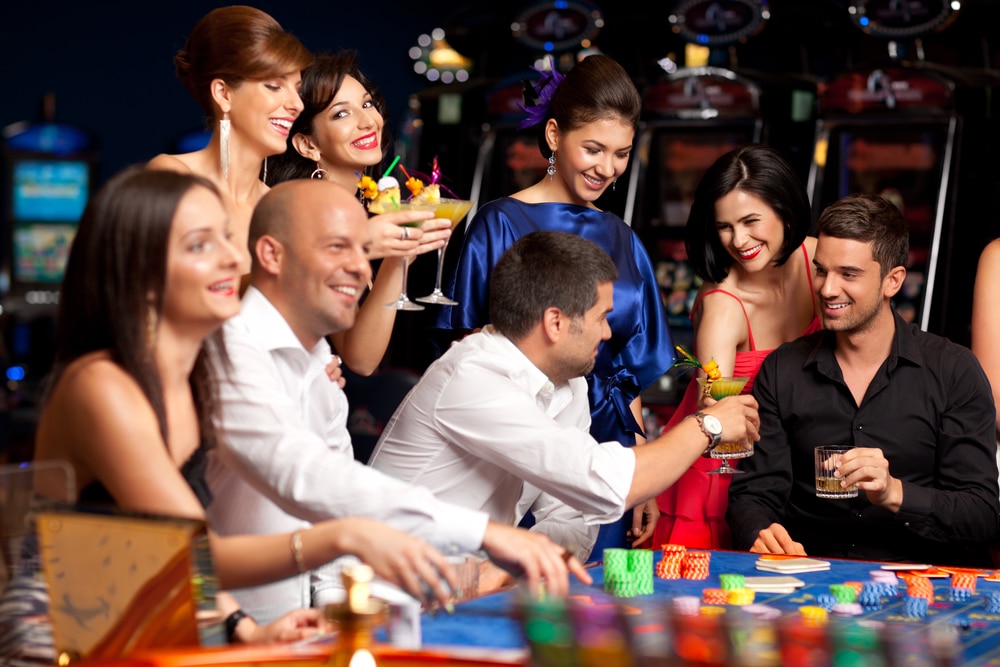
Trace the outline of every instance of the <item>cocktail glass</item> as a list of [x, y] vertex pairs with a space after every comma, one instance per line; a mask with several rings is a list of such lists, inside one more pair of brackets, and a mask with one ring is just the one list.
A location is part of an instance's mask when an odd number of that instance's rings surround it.
[[[453, 231], [472, 207], [473, 202], [469, 200], [463, 200], [442, 198], [435, 208], [435, 217], [449, 219]], [[415, 299], [420, 302], [431, 304], [458, 305], [458, 302], [446, 296], [442, 290], [443, 255], [447, 245], [447, 240], [445, 245], [438, 249], [436, 279], [435, 286], [431, 294]]]
[[[406, 257], [402, 257], [403, 267], [403, 274], [400, 294], [396, 300], [384, 306], [398, 310], [417, 311], [424, 310], [424, 306], [410, 300], [407, 295], [407, 285], [409, 265], [409, 259]], [[395, 202], [396, 209], [384, 211], [391, 212], [406, 210], [433, 210], [435, 205], [424, 203], [416, 203], [405, 201]], [[399, 223], [399, 226], [408, 227], [419, 227], [423, 224], [422, 220], [413, 222]]]
[[[708, 474], [740, 474], [744, 472], [730, 465], [729, 460], [745, 458], [753, 455], [753, 444], [749, 437], [737, 442], [720, 442], [710, 453], [711, 458], [720, 459], [722, 463], [719, 468], [708, 472]], [[727, 396], [739, 395], [749, 380], [749, 377], [723, 377], [708, 383], [706, 378], [697, 378], [704, 393], [714, 399], [718, 400]]]

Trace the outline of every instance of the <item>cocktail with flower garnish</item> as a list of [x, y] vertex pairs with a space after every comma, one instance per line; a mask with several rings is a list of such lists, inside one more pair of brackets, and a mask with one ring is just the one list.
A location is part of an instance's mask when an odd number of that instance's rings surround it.
[[[450, 220], [452, 232], [473, 207], [473, 201], [454, 198], [441, 197], [441, 186], [438, 182], [441, 176], [436, 156], [433, 161], [430, 183], [425, 185], [423, 180], [410, 175], [405, 169], [401, 167], [408, 177], [405, 185], [410, 191], [412, 196], [408, 201], [415, 203], [425, 203], [435, 211], [435, 217]], [[423, 303], [447, 305], [458, 305], [458, 303], [444, 294], [442, 290], [443, 257], [447, 244], [447, 240], [445, 245], [438, 249], [436, 277], [435, 286], [431, 294], [415, 299]]]
[[[426, 203], [401, 199], [398, 181], [390, 176], [383, 176], [376, 184], [370, 177], [364, 176], [358, 184], [366, 200], [370, 200], [368, 206], [369, 213], [380, 214], [406, 210], [433, 210], [434, 207]], [[413, 311], [424, 310], [424, 307], [410, 300], [407, 294], [407, 286], [409, 263], [409, 258], [403, 256], [401, 260], [403, 264], [402, 286], [397, 300], [384, 305], [390, 308]], [[424, 221], [398, 223], [405, 228], [420, 227]], [[407, 238], [408, 234], [404, 231], [403, 239]]]
[[[723, 377], [714, 359], [704, 364], [681, 346], [675, 346], [681, 356], [675, 362], [675, 366], [701, 369], [706, 373], [706, 377], [697, 378], [703, 394], [716, 400], [740, 394], [750, 378], [746, 377]], [[710, 450], [709, 456], [722, 462], [719, 469], [708, 471], [708, 474], [738, 474], [743, 472], [730, 465], [729, 460], [745, 458], [753, 455], [753, 441], [747, 438], [737, 442], [721, 442]]]

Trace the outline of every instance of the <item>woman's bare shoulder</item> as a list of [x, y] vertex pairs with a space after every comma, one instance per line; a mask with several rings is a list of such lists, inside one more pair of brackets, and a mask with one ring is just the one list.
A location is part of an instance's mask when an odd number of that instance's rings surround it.
[[167, 154], [163, 153], [156, 156], [147, 162], [146, 167], [149, 169], [155, 169], [185, 173], [194, 173], [189, 156], [192, 154], [177, 155]]
[[116, 406], [133, 408], [137, 405], [149, 404], [139, 385], [105, 350], [84, 355], [70, 363], [61, 374], [52, 392], [50, 402], [63, 403], [68, 407], [74, 406], [78, 409], [89, 410], [103, 407]]

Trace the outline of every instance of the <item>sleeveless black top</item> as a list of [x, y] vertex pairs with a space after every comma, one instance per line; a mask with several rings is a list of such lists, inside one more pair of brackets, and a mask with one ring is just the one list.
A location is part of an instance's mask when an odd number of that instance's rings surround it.
[[[212, 500], [212, 495], [206, 480], [207, 458], [207, 448], [203, 445], [198, 447], [181, 467], [180, 472], [189, 485], [204, 508], [208, 507]], [[83, 504], [115, 504], [113, 499], [103, 485], [96, 481], [89, 484], [80, 491], [78, 503]]]

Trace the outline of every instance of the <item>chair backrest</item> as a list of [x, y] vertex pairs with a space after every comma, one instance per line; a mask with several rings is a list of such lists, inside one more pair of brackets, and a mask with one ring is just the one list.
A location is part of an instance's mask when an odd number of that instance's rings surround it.
[[35, 489], [44, 487], [51, 498], [58, 501], [71, 502], [76, 498], [76, 487], [74, 470], [66, 461], [55, 460], [27, 463], [0, 465], [0, 589], [21, 566], [21, 549], [25, 536], [34, 533], [30, 512]]
[[215, 602], [217, 583], [210, 555], [206, 523], [200, 520], [96, 510], [69, 506], [39, 507], [35, 513], [41, 566], [49, 589], [52, 632], [60, 663], [81, 659], [113, 659], [144, 649], [224, 645], [225, 640]]

